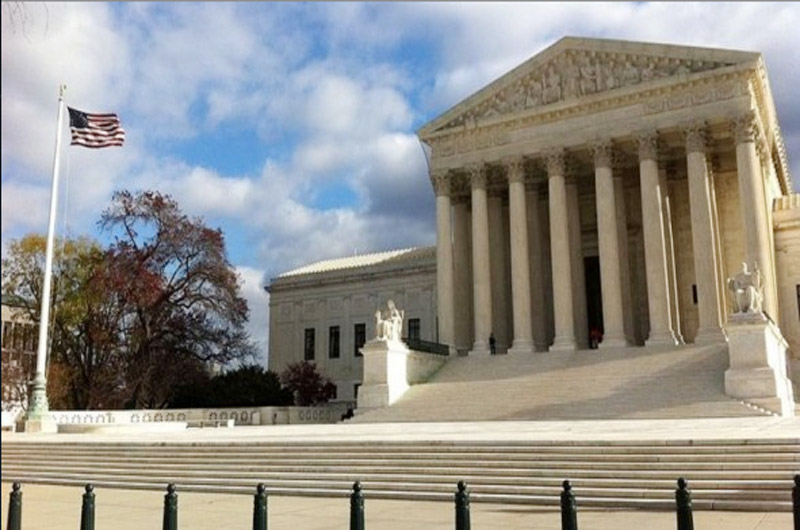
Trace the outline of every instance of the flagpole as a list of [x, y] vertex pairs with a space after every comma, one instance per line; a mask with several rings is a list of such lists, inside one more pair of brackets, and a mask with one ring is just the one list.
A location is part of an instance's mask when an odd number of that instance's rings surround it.
[[44, 277], [41, 302], [41, 311], [39, 325], [39, 334], [35, 376], [33, 382], [33, 391], [27, 416], [27, 420], [40, 420], [47, 416], [49, 409], [46, 387], [46, 364], [48, 349], [48, 325], [50, 317], [50, 308], [55, 227], [57, 212], [59, 167], [65, 106], [63, 100], [67, 85], [61, 85], [59, 92], [57, 129], [53, 169], [50, 207], [46, 248], [46, 255]]

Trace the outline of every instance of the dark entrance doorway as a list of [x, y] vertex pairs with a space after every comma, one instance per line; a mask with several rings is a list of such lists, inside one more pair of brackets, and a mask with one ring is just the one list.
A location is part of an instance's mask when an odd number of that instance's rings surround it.
[[584, 258], [585, 279], [587, 310], [587, 322], [590, 340], [590, 345], [592, 342], [593, 330], [597, 330], [601, 333], [604, 331], [603, 324], [601, 286], [599, 256], [590, 256]]

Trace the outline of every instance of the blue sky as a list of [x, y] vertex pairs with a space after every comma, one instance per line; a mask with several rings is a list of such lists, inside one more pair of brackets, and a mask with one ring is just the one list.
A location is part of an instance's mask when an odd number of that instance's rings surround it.
[[565, 35], [612, 38], [761, 51], [765, 57], [796, 185], [800, 176], [800, 66], [797, 54], [800, 5], [793, 3], [359, 3], [2, 3], [2, 253], [11, 239], [46, 229], [59, 83], [68, 84], [66, 103], [88, 112], [119, 112], [128, 136], [122, 149], [65, 149], [59, 231], [101, 237], [94, 225], [114, 189], [156, 189], [172, 194], [186, 211], [225, 231], [231, 261], [238, 269], [251, 310], [250, 334], [266, 351], [268, 296], [261, 288], [266, 278], [312, 261], [349, 254], [435, 244], [434, 201], [416, 128]]

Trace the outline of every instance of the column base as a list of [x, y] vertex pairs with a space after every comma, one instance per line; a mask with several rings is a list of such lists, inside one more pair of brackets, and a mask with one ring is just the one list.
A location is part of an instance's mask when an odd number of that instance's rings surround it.
[[626, 339], [624, 335], [617, 335], [613, 336], [604, 336], [602, 341], [598, 345], [598, 349], [620, 348], [629, 346], [630, 342]]
[[534, 353], [535, 349], [533, 341], [529, 340], [514, 340], [513, 345], [508, 349], [507, 353], [510, 355], [528, 355]]
[[491, 355], [489, 347], [488, 342], [484, 341], [476, 341], [473, 345], [471, 351], [470, 349], [469, 355], [482, 356], [487, 356]]
[[693, 344], [699, 345], [721, 343], [726, 342], [726, 337], [721, 328], [706, 328], [698, 330]]
[[560, 351], [574, 351], [578, 349], [577, 344], [574, 338], [564, 337], [556, 337], [552, 345], [550, 346], [549, 351], [553, 352]]
[[651, 332], [649, 337], [645, 341], [646, 346], [679, 346], [683, 341], [670, 331], [662, 331], [660, 332]]

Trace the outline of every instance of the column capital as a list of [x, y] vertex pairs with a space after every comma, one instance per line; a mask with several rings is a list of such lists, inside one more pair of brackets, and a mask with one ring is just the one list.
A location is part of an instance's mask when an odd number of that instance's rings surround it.
[[611, 141], [606, 139], [593, 141], [590, 147], [593, 153], [594, 163], [596, 168], [613, 168], [614, 164], [615, 152], [614, 147]]
[[659, 140], [658, 132], [655, 130], [646, 130], [648, 131], [643, 131], [637, 134], [637, 140], [639, 152], [639, 161], [652, 160], [658, 160]]
[[755, 112], [751, 110], [747, 111], [747, 112], [734, 116], [731, 121], [731, 127], [735, 140], [736, 144], [751, 142], [756, 142], [758, 135], [757, 117]]
[[705, 121], [698, 121], [683, 126], [683, 130], [685, 137], [685, 144], [687, 153], [695, 152], [704, 153], [706, 152], [708, 133], [707, 125]]
[[563, 149], [553, 149], [544, 153], [547, 172], [549, 178], [560, 176], [564, 177], [566, 170], [566, 163], [565, 154]]
[[451, 192], [449, 174], [448, 170], [437, 169], [439, 170], [432, 170], [430, 174], [430, 179], [436, 196], [449, 196]]
[[525, 182], [525, 170], [523, 157], [519, 156], [515, 156], [503, 160], [502, 162], [506, 169], [506, 176], [510, 184], [511, 183]]
[[472, 189], [486, 189], [488, 182], [488, 169], [486, 165], [482, 163], [471, 163], [466, 168]]

